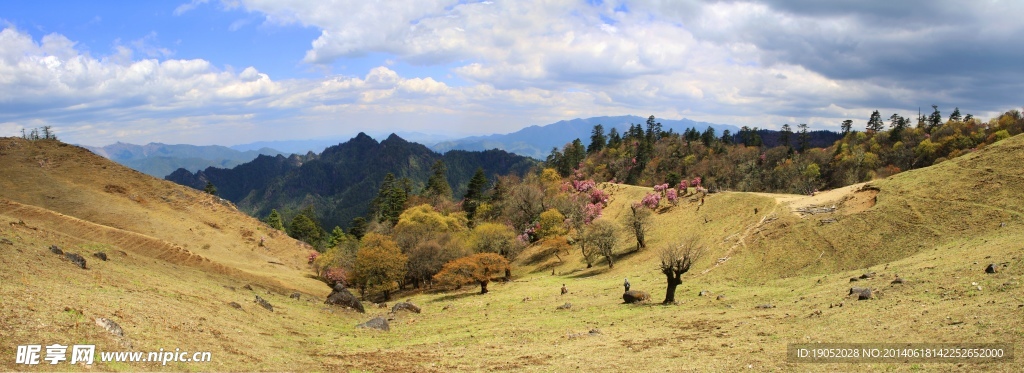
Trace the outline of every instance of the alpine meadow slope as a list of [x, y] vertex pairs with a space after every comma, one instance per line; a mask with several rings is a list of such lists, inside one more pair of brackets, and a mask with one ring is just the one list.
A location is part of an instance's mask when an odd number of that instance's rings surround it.
[[[492, 283], [484, 296], [473, 286], [454, 291], [407, 291], [395, 295], [422, 307], [422, 313], [396, 313], [389, 332], [361, 329], [355, 326], [375, 316], [387, 316], [387, 309], [371, 307], [363, 314], [321, 304], [329, 288], [304, 276], [307, 249], [213, 197], [120, 167], [83, 149], [50, 141], [0, 140], [0, 229], [3, 270], [0, 275], [1, 316], [0, 369], [46, 370], [49, 366], [13, 366], [16, 345], [94, 343], [99, 351], [175, 349], [213, 352], [211, 363], [97, 363], [100, 370], [304, 370], [417, 371], [622, 371], [626, 370], [699, 371], [958, 371], [962, 370], [1021, 371], [1022, 359], [996, 363], [912, 363], [802, 364], [786, 360], [790, 343], [1007, 343], [1024, 352], [1024, 300], [1021, 296], [1024, 231], [1024, 172], [1017, 164], [1024, 156], [1024, 136], [1016, 136], [937, 165], [811, 196], [727, 192], [684, 198], [675, 206], [662, 204], [655, 210], [648, 248], [639, 251], [624, 233], [615, 246], [616, 264], [611, 270], [602, 261], [588, 269], [577, 250], [535, 243], [514, 262], [512, 281]], [[622, 305], [622, 279], [660, 300], [667, 282], [659, 270], [658, 251], [694, 236], [709, 252], [684, 276], [673, 305]], [[621, 220], [629, 205], [640, 200], [651, 188], [604, 183], [612, 198], [601, 219]], [[80, 269], [48, 250], [49, 244], [90, 258], [88, 269]], [[113, 319], [125, 329], [125, 338], [114, 337], [92, 323], [98, 317]], [[873, 288], [873, 299], [861, 301], [847, 296], [851, 286]], [[251, 303], [255, 294], [275, 305], [273, 313]], [[107, 262], [92, 258], [97, 250], [111, 255]], [[267, 249], [257, 245], [259, 234], [268, 236]], [[82, 371], [90, 368], [63, 364], [59, 369]], [[988, 263], [996, 264], [997, 273], [984, 273]], [[301, 293], [301, 300], [287, 298], [292, 289]]]

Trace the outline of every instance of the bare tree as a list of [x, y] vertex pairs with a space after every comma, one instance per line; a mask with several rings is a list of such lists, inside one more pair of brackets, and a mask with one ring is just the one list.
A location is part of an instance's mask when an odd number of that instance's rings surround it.
[[635, 203], [630, 206], [630, 214], [626, 216], [626, 223], [637, 242], [636, 250], [646, 248], [646, 235], [650, 230], [650, 221], [651, 211], [639, 203]]
[[663, 248], [660, 254], [661, 263], [660, 268], [663, 274], [665, 274], [667, 279], [667, 287], [666, 294], [663, 304], [669, 304], [675, 302], [675, 292], [678, 285], [682, 283], [681, 279], [681, 275], [688, 272], [695, 261], [699, 260], [703, 256], [705, 251], [699, 244], [695, 238], [690, 238], [678, 246]]
[[603, 219], [598, 219], [593, 222], [588, 229], [587, 236], [587, 240], [597, 252], [607, 260], [609, 268], [613, 268], [613, 253], [614, 247], [618, 240], [618, 229], [617, 224], [612, 221]]

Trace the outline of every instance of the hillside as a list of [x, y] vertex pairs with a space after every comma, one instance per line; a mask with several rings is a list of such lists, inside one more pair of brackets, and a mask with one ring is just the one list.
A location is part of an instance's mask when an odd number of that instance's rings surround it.
[[381, 182], [388, 172], [399, 178], [406, 177], [412, 180], [414, 193], [422, 188], [429, 176], [431, 166], [439, 159], [447, 166], [447, 178], [455, 196], [462, 196], [469, 180], [479, 167], [492, 179], [497, 175], [515, 174], [522, 175], [536, 163], [532, 160], [502, 151], [494, 150], [481, 152], [451, 151], [441, 155], [422, 145], [409, 142], [394, 134], [379, 142], [362, 133], [349, 141], [327, 148], [320, 154], [286, 158], [262, 156], [251, 162], [229, 169], [208, 168], [194, 174], [185, 170], [178, 170], [166, 179], [201, 190], [207, 182], [213, 182], [221, 196], [237, 204], [241, 210], [262, 217], [276, 209], [288, 216], [310, 204], [314, 206], [324, 227], [329, 230], [334, 226], [347, 227], [352, 218], [366, 215], [371, 202], [377, 195]]
[[100, 147], [84, 147], [95, 153], [126, 166], [154, 177], [161, 178], [180, 168], [191, 170], [200, 170], [209, 167], [216, 167], [229, 168], [252, 160], [261, 155], [268, 155], [273, 156], [281, 154], [279, 151], [266, 147], [241, 151], [218, 145], [201, 146], [182, 144], [173, 145], [158, 143], [151, 143], [144, 145], [118, 143]]
[[[1021, 371], [1021, 359], [981, 365], [973, 362], [804, 364], [786, 361], [786, 346], [792, 343], [1007, 343], [1024, 352], [1024, 297], [1020, 297], [1024, 262], [1024, 199], [1023, 172], [1015, 163], [1024, 156], [1024, 136], [1016, 136], [938, 165], [812, 196], [741, 193], [717, 193], [657, 210], [648, 249], [637, 252], [625, 234], [615, 247], [619, 259], [611, 270], [601, 261], [589, 270], [574, 250], [557, 255], [541, 244], [529, 248], [515, 264], [512, 282], [491, 284], [491, 292], [480, 296], [475, 286], [449, 292], [404, 292], [395, 297], [421, 306], [424, 312], [394, 314], [389, 333], [360, 329], [355, 325], [388, 311], [366, 303], [367, 315], [322, 305], [326, 286], [302, 277], [303, 248], [281, 235], [270, 237], [272, 251], [261, 253], [244, 231], [265, 232], [264, 226], [203, 194], [138, 174], [68, 145], [0, 139], [0, 224], [0, 266], [0, 318], [0, 370], [53, 370], [48, 366], [13, 366], [16, 345], [35, 343], [96, 343], [98, 351], [151, 351], [163, 348], [213, 352], [211, 363], [97, 363], [98, 370], [495, 371], [912, 371]], [[697, 235], [711, 251], [686, 274], [677, 292], [678, 305], [622, 305], [622, 278], [652, 295], [656, 304], [664, 295], [665, 278], [658, 270], [658, 250]], [[612, 196], [604, 218], [619, 219], [625, 208], [651, 189], [603, 183]], [[81, 270], [45, 249], [54, 244], [89, 257], [89, 270]], [[95, 317], [112, 318], [125, 329], [125, 338], [115, 338], [92, 323]], [[862, 301], [846, 296], [851, 285], [874, 288], [874, 299]], [[251, 303], [256, 293], [276, 306], [272, 313]], [[833, 207], [833, 213], [800, 214], [812, 206]], [[102, 250], [112, 255], [108, 262], [92, 259], [91, 253]], [[301, 300], [289, 299], [282, 286], [303, 293]], [[998, 274], [983, 273], [987, 263], [996, 263]], [[871, 272], [876, 275], [851, 284], [850, 278]], [[269, 257], [286, 265], [259, 265]], [[90, 370], [63, 364], [58, 370]], [[891, 284], [898, 274], [906, 283]], [[558, 295], [563, 283], [570, 293]], [[241, 288], [251, 282], [255, 291]]]

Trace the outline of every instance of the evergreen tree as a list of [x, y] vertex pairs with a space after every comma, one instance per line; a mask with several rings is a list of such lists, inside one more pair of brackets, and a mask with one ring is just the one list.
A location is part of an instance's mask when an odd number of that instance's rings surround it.
[[949, 121], [958, 122], [962, 121], [962, 117], [958, 107], [955, 107], [954, 111], [953, 112], [949, 117]]
[[891, 128], [889, 137], [891, 141], [895, 142], [901, 140], [902, 132], [907, 126], [907, 120], [895, 113], [890, 117], [890, 128]]
[[204, 192], [205, 192], [212, 195], [217, 195], [217, 188], [210, 181], [206, 181], [208, 182], [204, 188]]
[[294, 217], [288, 228], [288, 235], [296, 239], [303, 241], [319, 249], [319, 244], [322, 238], [322, 230], [316, 222], [306, 215], [300, 213]]
[[349, 225], [348, 234], [355, 236], [357, 240], [361, 240], [365, 234], [367, 229], [367, 223], [365, 218], [361, 217], [355, 217], [350, 221]]
[[622, 139], [617, 129], [613, 127], [609, 132], [608, 138], [608, 142], [607, 147], [610, 148], [617, 148], [622, 144]]
[[791, 128], [789, 124], [784, 124], [781, 128], [779, 139], [780, 145], [790, 147], [790, 143], [792, 132]]
[[802, 123], [798, 125], [800, 131], [798, 137], [798, 146], [799, 152], [803, 153], [806, 150], [810, 147], [810, 142], [809, 144], [810, 139], [808, 127], [807, 123]]
[[933, 113], [928, 117], [927, 123], [926, 132], [930, 133], [936, 128], [942, 124], [941, 112], [937, 109], [937, 105], [932, 105], [933, 109]]
[[714, 142], [717, 138], [715, 134], [715, 130], [709, 126], [701, 135], [701, 140], [704, 145], [710, 147]]
[[372, 203], [379, 223], [388, 222], [392, 224], [396, 224], [402, 211], [404, 210], [404, 205], [408, 197], [406, 191], [399, 182], [396, 181], [393, 173], [388, 173], [383, 180], [377, 196]]
[[272, 209], [272, 210], [265, 220], [265, 223], [271, 227], [278, 230], [283, 231], [285, 230], [282, 217], [276, 209]]
[[600, 124], [596, 124], [593, 128], [591, 136], [591, 141], [586, 150], [588, 155], [597, 153], [601, 151], [606, 145], [607, 139], [604, 133], [604, 127]]
[[721, 142], [726, 145], [730, 145], [733, 144], [733, 137], [730, 130], [726, 129], [727, 130], [724, 130], [721, 138]]
[[852, 131], [853, 120], [848, 119], [843, 121], [841, 125], [842, 133], [844, 136]]
[[467, 187], [467, 191], [464, 197], [463, 206], [471, 225], [479, 205], [483, 201], [484, 193], [488, 183], [488, 180], [482, 168], [478, 168], [476, 172], [469, 182]]
[[882, 122], [880, 114], [878, 110], [875, 110], [871, 115], [867, 123], [866, 130], [870, 132], [881, 132], [884, 128], [884, 123]]
[[431, 198], [452, 199], [452, 190], [446, 178], [447, 168], [442, 160], [437, 160], [431, 168], [431, 175], [428, 179], [424, 195]]
[[328, 240], [328, 248], [332, 248], [338, 246], [339, 243], [343, 241], [346, 236], [346, 232], [336, 225], [331, 232], [330, 236]]

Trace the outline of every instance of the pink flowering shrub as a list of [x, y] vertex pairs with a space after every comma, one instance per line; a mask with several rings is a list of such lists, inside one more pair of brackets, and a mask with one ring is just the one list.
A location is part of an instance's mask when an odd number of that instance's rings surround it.
[[672, 205], [676, 205], [678, 198], [677, 192], [676, 189], [669, 188], [666, 192], [665, 194], [667, 199]]
[[318, 258], [319, 254], [318, 252], [314, 251], [309, 253], [307, 258], [308, 262], [308, 264], [313, 264], [316, 259]]
[[699, 177], [695, 177], [692, 182], [692, 185], [695, 187], [700, 187], [701, 183], [701, 178]]
[[601, 204], [606, 205], [609, 201], [609, 197], [607, 193], [602, 190], [597, 188], [593, 188], [590, 192], [590, 202], [593, 204]]
[[587, 179], [589, 180], [575, 180], [571, 181], [576, 192], [584, 193], [589, 191], [592, 189], [596, 188], [596, 184], [593, 180]]
[[641, 204], [646, 207], [652, 209], [656, 209], [660, 202], [661, 195], [656, 193], [649, 193], [641, 200]]
[[584, 223], [589, 224], [602, 215], [603, 209], [603, 204], [599, 203], [590, 203], [585, 206], [584, 211]]
[[324, 273], [324, 278], [328, 280], [331, 284], [338, 283], [349, 284], [349, 275], [347, 271], [343, 268], [338, 266], [334, 266], [327, 269]]
[[659, 184], [661, 185], [656, 185], [653, 187], [655, 192], [659, 192], [663, 195], [669, 189], [669, 185], [667, 184]]

